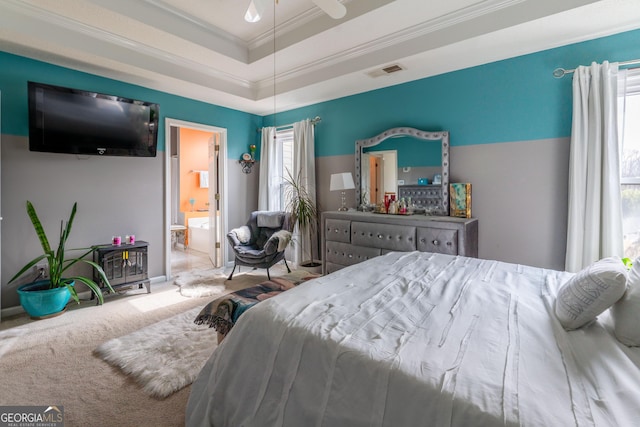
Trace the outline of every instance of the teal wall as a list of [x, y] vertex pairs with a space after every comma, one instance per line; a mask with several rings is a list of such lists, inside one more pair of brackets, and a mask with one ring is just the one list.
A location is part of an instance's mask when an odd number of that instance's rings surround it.
[[[386, 129], [398, 126], [409, 126], [432, 131], [450, 130], [452, 146], [534, 140], [569, 136], [571, 117], [571, 76], [555, 79], [551, 74], [556, 67], [570, 68], [604, 60], [622, 61], [640, 58], [640, 29], [594, 40], [561, 47], [436, 76], [288, 111], [276, 113], [276, 124], [286, 124], [319, 115], [323, 120], [316, 128], [316, 153], [319, 157], [352, 154], [355, 140], [372, 137]], [[27, 136], [27, 80], [98, 91], [160, 103], [161, 121], [168, 117], [227, 128], [229, 145], [228, 158], [239, 158], [251, 143], [260, 146], [260, 137], [254, 130], [263, 125], [262, 117], [60, 67], [22, 57], [0, 52], [0, 89], [2, 93], [2, 133]], [[160, 126], [159, 149], [164, 151], [164, 126]], [[272, 124], [273, 116], [264, 117], [265, 124]]]
[[262, 126], [262, 118], [258, 116], [130, 84], [89, 74], [7, 53], [0, 52], [0, 90], [2, 94], [2, 133], [11, 135], [28, 136], [27, 81], [32, 81], [93, 91], [154, 102], [160, 104], [160, 125], [158, 135], [158, 150], [164, 151], [165, 136], [164, 121], [165, 117], [221, 127], [228, 129], [228, 158], [240, 158], [241, 154], [247, 151], [249, 144], [255, 143], [255, 128]]
[[[309, 117], [321, 116], [322, 122], [316, 126], [316, 152], [318, 156], [344, 155], [353, 153], [355, 140], [372, 137], [389, 128], [400, 126], [408, 126], [431, 131], [449, 130], [453, 147], [480, 144], [536, 140], [569, 136], [571, 128], [571, 75], [558, 79], [552, 76], [553, 69], [560, 67], [570, 69], [593, 62], [630, 60], [640, 58], [640, 29], [594, 40], [561, 47], [436, 76], [285, 112], [279, 112], [276, 116], [277, 124], [289, 123]], [[266, 116], [264, 124], [272, 122], [273, 116]]]

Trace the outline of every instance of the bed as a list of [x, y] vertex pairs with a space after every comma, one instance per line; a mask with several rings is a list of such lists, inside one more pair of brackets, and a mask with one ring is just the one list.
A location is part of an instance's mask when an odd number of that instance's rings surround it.
[[567, 333], [554, 313], [555, 294], [571, 273], [466, 257], [420, 252], [393, 252], [304, 283], [246, 311], [212, 355], [192, 387], [186, 414], [186, 426], [480, 426], [512, 425], [539, 426], [633, 426], [640, 420], [640, 349], [623, 345], [615, 338], [607, 311], [587, 326]]

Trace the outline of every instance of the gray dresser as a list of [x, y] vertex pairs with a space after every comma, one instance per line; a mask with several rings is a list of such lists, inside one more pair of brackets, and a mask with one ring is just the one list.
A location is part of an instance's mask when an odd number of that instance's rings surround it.
[[322, 227], [323, 275], [392, 251], [415, 251], [434, 252], [473, 257], [478, 257], [478, 219], [416, 215], [388, 215], [365, 212], [350, 211], [346, 212], [322, 212]]

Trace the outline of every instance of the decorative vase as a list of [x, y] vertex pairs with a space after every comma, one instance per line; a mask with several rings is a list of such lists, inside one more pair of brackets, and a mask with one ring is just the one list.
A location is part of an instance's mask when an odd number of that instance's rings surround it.
[[[50, 280], [42, 280], [20, 286], [17, 290], [22, 307], [32, 318], [39, 318], [55, 314], [60, 313], [64, 310], [71, 297], [69, 290], [65, 287], [54, 288], [48, 289]], [[71, 286], [75, 285], [72, 281]]]

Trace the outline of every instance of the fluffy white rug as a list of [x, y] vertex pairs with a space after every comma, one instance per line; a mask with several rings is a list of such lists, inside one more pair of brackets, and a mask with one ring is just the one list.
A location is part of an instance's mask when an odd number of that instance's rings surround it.
[[179, 273], [173, 283], [180, 287], [180, 294], [186, 297], [200, 297], [209, 296], [221, 293], [225, 288], [224, 283], [227, 278], [222, 269], [209, 269], [205, 270], [193, 270]]
[[95, 351], [98, 356], [110, 364], [121, 369], [125, 373], [133, 377], [143, 388], [145, 392], [157, 398], [164, 398], [193, 382], [217, 345], [217, 335], [215, 329], [200, 325], [196, 325], [193, 321], [203, 307], [198, 307], [138, 330], [128, 335], [108, 341], [100, 345]]

